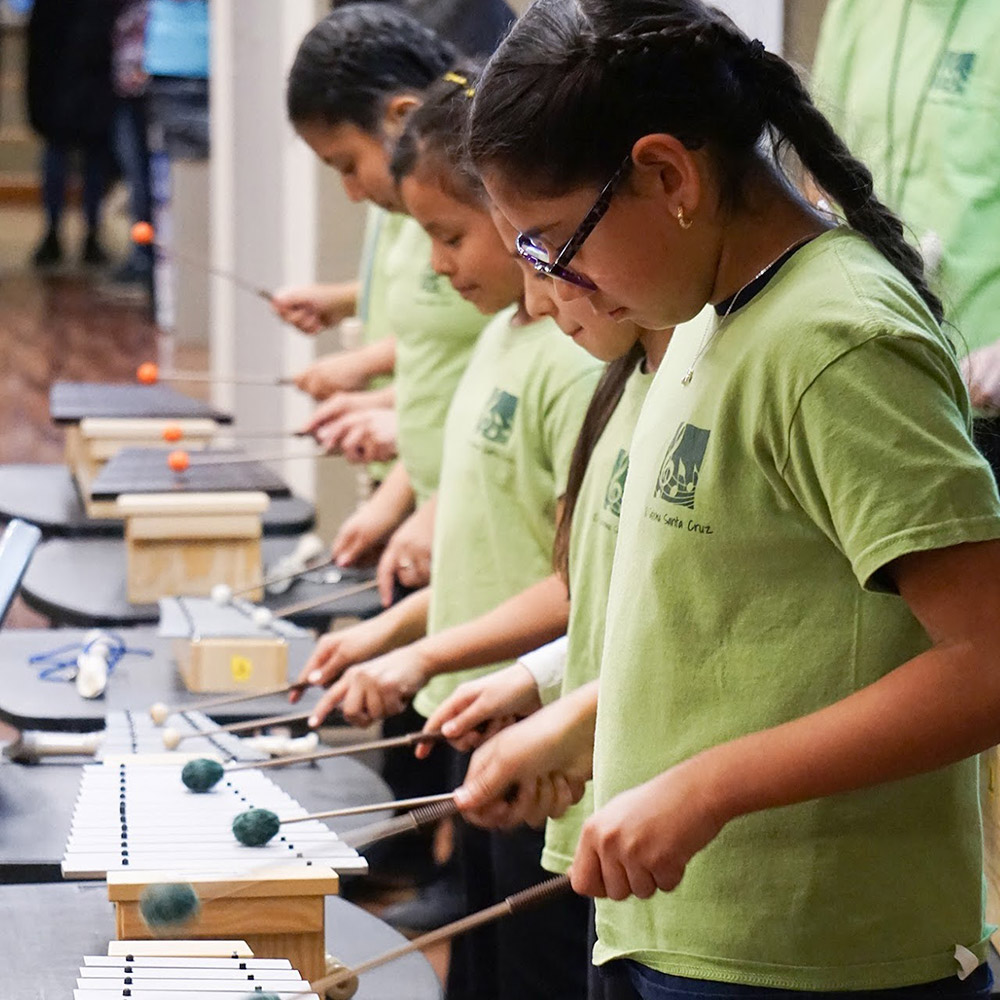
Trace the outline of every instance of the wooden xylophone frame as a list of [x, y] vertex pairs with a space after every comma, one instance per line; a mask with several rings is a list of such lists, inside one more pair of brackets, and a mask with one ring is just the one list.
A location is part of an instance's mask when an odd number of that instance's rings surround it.
[[163, 434], [168, 425], [180, 427], [187, 450], [199, 450], [210, 445], [219, 428], [215, 421], [207, 418], [111, 418], [89, 417], [66, 426], [65, 451], [66, 461], [76, 482], [88, 516], [95, 519], [111, 519], [120, 517], [113, 501], [91, 500], [90, 486], [108, 460], [124, 447], [147, 447], [161, 449], [172, 447], [164, 441]]
[[[178, 875], [178, 879], [192, 884], [202, 902], [198, 917], [177, 929], [178, 936], [200, 940], [239, 936], [260, 958], [287, 958], [309, 981], [323, 977], [326, 971], [325, 896], [339, 892], [339, 878], [331, 868], [294, 866], [264, 870], [245, 877], [196, 876], [192, 878]], [[130, 871], [108, 873], [108, 895], [115, 908], [116, 936], [121, 940], [152, 940], [159, 937], [148, 928], [139, 910], [140, 896], [151, 883], [164, 881], [163, 872], [149, 873]]]

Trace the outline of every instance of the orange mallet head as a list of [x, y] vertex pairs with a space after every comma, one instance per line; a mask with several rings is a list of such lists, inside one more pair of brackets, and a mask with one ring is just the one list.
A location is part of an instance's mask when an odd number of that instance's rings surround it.
[[190, 458], [188, 452], [181, 450], [176, 450], [169, 453], [167, 460], [168, 465], [171, 470], [178, 473], [184, 473], [190, 466]]
[[159, 374], [158, 365], [153, 362], [144, 362], [138, 367], [136, 375], [139, 382], [144, 385], [152, 385], [157, 383], [159, 379]]
[[183, 436], [183, 431], [180, 425], [176, 424], [169, 424], [164, 427], [162, 434], [164, 442], [173, 443], [180, 441]]
[[154, 242], [155, 232], [152, 225], [144, 220], [133, 224], [131, 231], [131, 239], [136, 245], [143, 246], [149, 246]]

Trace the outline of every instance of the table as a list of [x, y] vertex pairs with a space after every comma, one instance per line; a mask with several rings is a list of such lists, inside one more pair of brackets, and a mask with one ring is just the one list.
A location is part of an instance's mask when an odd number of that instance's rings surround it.
[[[80, 784], [82, 763], [68, 760], [60, 762], [52, 759], [32, 766], [0, 761], [0, 884], [62, 882], [60, 866], [70, 829], [72, 814]], [[392, 792], [381, 778], [358, 758], [343, 757], [280, 768], [268, 769], [268, 777], [293, 797], [311, 813], [392, 800]], [[331, 828], [340, 833], [388, 818], [388, 812], [341, 818], [330, 822]]]
[[[134, 605], [129, 603], [126, 594], [126, 554], [124, 540], [101, 538], [74, 539], [52, 538], [38, 545], [22, 584], [22, 596], [30, 606], [59, 625], [112, 627], [155, 623], [159, 618], [156, 604]], [[370, 617], [382, 610], [376, 590], [371, 590], [319, 608], [291, 616], [291, 620], [304, 627], [325, 630], [333, 617]], [[371, 577], [371, 572], [346, 570], [340, 584], [319, 584], [300, 579], [283, 596], [266, 598], [264, 604], [273, 609], [342, 589]], [[294, 549], [296, 539], [284, 537], [262, 539], [262, 552], [265, 565], [270, 565]]]
[[[84, 955], [106, 955], [109, 940], [114, 936], [114, 918], [104, 882], [39, 885], [0, 886], [0, 919], [10, 932], [0, 936], [0, 966], [3, 970], [3, 993], [5, 1000], [34, 1000], [71, 997]], [[326, 905], [327, 950], [340, 960], [351, 966], [404, 943], [404, 938], [382, 921], [339, 897], [328, 897]], [[431, 966], [421, 954], [415, 954], [361, 976], [357, 1000], [439, 1000], [443, 993]]]
[[[158, 636], [154, 627], [116, 629], [127, 646], [153, 650], [153, 657], [127, 655], [112, 672], [105, 693], [100, 699], [89, 700], [79, 697], [73, 684], [39, 680], [37, 666], [28, 664], [30, 655], [80, 641], [86, 631], [81, 629], [35, 630], [3, 630], [0, 635], [0, 718], [20, 731], [35, 730], [66, 732], [91, 732], [103, 729], [105, 717], [109, 711], [127, 709], [144, 711], [160, 700], [172, 706], [194, 707], [211, 696], [191, 694], [184, 687], [172, 658], [171, 640]], [[211, 710], [212, 718], [221, 724], [295, 711], [285, 698], [273, 696]], [[289, 643], [289, 678], [296, 678], [314, 646], [311, 639], [291, 639]], [[319, 691], [306, 691], [301, 703], [305, 712], [319, 699]]]
[[[38, 526], [46, 537], [55, 536], [82, 538], [99, 536], [122, 537], [125, 523], [121, 520], [94, 519], [87, 516], [68, 466], [57, 463], [26, 463], [22, 464], [0, 464], [0, 521], [20, 518]], [[315, 511], [312, 504], [298, 497], [275, 498], [261, 517], [264, 535], [297, 535], [313, 528]]]

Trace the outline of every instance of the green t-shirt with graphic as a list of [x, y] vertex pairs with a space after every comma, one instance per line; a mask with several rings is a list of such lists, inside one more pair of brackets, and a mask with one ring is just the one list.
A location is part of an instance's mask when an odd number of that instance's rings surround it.
[[431, 240], [415, 220], [405, 218], [387, 255], [385, 279], [387, 284], [386, 322], [396, 337], [395, 381], [399, 452], [419, 505], [436, 491], [441, 469], [445, 418], [453, 395], [479, 335], [489, 319], [457, 294], [447, 278], [435, 274], [430, 264]]
[[872, 168], [878, 194], [904, 221], [916, 239], [926, 239], [929, 231], [935, 233], [943, 250], [940, 267], [932, 282], [945, 301], [947, 319], [961, 331], [955, 343], [961, 354], [1000, 339], [1000, 256], [995, 249], [1000, 226], [1000, 24], [1000, 5], [994, 0], [831, 0], [824, 17], [814, 68], [812, 89], [817, 102], [853, 151]]
[[[629, 464], [629, 450], [633, 431], [645, 398], [653, 379], [653, 374], [644, 372], [640, 363], [626, 384], [621, 399], [595, 445], [582, 481], [571, 528], [569, 561], [571, 606], [567, 634], [567, 660], [561, 693], [566, 694], [596, 679], [599, 672], [609, 587], [623, 493]], [[570, 867], [583, 824], [593, 810], [593, 792], [589, 782], [583, 798], [559, 819], [547, 822], [542, 864], [547, 870], [564, 874]]]
[[[557, 503], [564, 491], [573, 449], [585, 413], [600, 373], [600, 365], [548, 319], [522, 326], [511, 326], [516, 306], [498, 313], [485, 329], [453, 399], [446, 426], [444, 463], [438, 495], [431, 568], [432, 590], [427, 629], [431, 634], [476, 618], [551, 574]], [[413, 706], [428, 716], [463, 682], [494, 670], [507, 663], [436, 676], [418, 693]]]
[[[912, 287], [860, 236], [841, 228], [824, 234], [798, 251], [752, 301], [722, 321], [713, 337], [678, 330], [658, 371], [635, 431], [610, 589], [595, 744], [595, 799], [598, 807], [706, 748], [804, 716], [867, 686], [930, 646], [925, 630], [879, 572], [905, 554], [1000, 537], [1000, 500], [990, 470], [970, 442], [970, 406], [954, 354]], [[626, 955], [660, 972], [775, 988], [818, 991], [882, 989], [932, 981], [955, 974], [954, 946], [961, 943], [983, 958], [986, 946], [977, 760], [972, 758], [923, 776], [737, 818], [691, 862], [678, 889], [645, 900], [597, 901], [598, 963]], [[694, 360], [693, 380], [680, 383]]]
[[[363, 338], [366, 345], [394, 335], [388, 316], [388, 293], [389, 283], [387, 264], [393, 245], [407, 216], [397, 213], [390, 213], [376, 205], [368, 205], [359, 270], [359, 292], [357, 313], [363, 324]], [[375, 483], [383, 480], [392, 466], [392, 462], [374, 462], [367, 465], [369, 475]], [[372, 390], [391, 384], [391, 375], [381, 375], [368, 380], [367, 389]]]

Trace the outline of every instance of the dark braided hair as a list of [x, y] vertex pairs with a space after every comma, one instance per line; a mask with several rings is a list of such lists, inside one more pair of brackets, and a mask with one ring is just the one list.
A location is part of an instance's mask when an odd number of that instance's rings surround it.
[[690, 149], [707, 149], [718, 168], [725, 205], [738, 206], [746, 179], [768, 159], [785, 174], [784, 156], [790, 149], [823, 189], [842, 209], [847, 221], [909, 279], [939, 322], [944, 314], [940, 301], [928, 287], [920, 254], [904, 240], [902, 223], [874, 194], [871, 172], [850, 151], [815, 105], [791, 65], [747, 37], [727, 16], [697, 0], [535, 0], [485, 68], [473, 107], [467, 142], [469, 154], [480, 169], [495, 165], [541, 195], [561, 193], [578, 186], [604, 184], [636, 141], [645, 134], [669, 133]]
[[379, 135], [387, 99], [400, 94], [418, 94], [455, 63], [457, 56], [455, 48], [396, 5], [384, 3], [357, 3], [339, 7], [314, 26], [301, 42], [287, 81], [286, 103], [289, 119], [295, 124], [319, 122], [331, 126], [350, 122], [369, 134]]
[[393, 152], [390, 169], [397, 184], [422, 168], [431, 170], [443, 190], [460, 201], [480, 208], [487, 198], [478, 173], [465, 153], [464, 138], [481, 67], [469, 64], [457, 67], [449, 71], [427, 89], [420, 107], [411, 113]]

